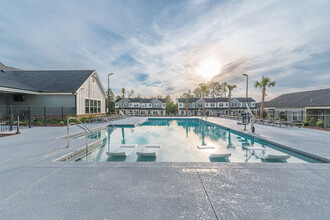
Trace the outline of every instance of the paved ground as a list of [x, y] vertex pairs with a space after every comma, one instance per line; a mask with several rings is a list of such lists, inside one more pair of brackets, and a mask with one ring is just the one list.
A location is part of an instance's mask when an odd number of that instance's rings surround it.
[[310, 129], [307, 128], [289, 127], [284, 126], [280, 127], [256, 124], [255, 127], [255, 133], [252, 133], [250, 127], [248, 126], [246, 131], [243, 130], [243, 125], [237, 125], [237, 121], [227, 119], [211, 117], [206, 120], [223, 126], [237, 130], [243, 133], [273, 142], [286, 146], [299, 152], [303, 152], [307, 154], [314, 155], [320, 158], [330, 162], [330, 132], [326, 131]]
[[[66, 139], [55, 139], [66, 134], [66, 127], [48, 128], [35, 127], [31, 129], [26, 129], [19, 135], [0, 138], [0, 219], [177, 219], [181, 218], [190, 219], [328, 219], [330, 212], [330, 164], [256, 164], [234, 163], [158, 163], [98, 162], [94, 163], [74, 162], [51, 162], [55, 159], [83, 146], [84, 139], [71, 140], [71, 145], [69, 149], [65, 148]], [[78, 128], [72, 128], [72, 132], [78, 132]]]
[[118, 120], [112, 122], [113, 125], [118, 126], [136, 126], [144, 122], [149, 119], [146, 117], [130, 117], [126, 118]]

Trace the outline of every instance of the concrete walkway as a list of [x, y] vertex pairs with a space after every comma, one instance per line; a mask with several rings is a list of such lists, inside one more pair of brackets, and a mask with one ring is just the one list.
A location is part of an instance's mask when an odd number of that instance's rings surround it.
[[[330, 164], [295, 164], [199, 163], [99, 162], [94, 163], [78, 162], [53, 162], [53, 160], [72, 151], [84, 146], [84, 139], [72, 139], [70, 148], [66, 149], [66, 140], [56, 138], [66, 134], [66, 127], [57, 127], [51, 128], [36, 127], [22, 130], [22, 134], [0, 138], [0, 207], [1, 219], [180, 219], [328, 219], [330, 203]], [[72, 127], [72, 132], [80, 132], [78, 128]]]
[[112, 122], [110, 123], [116, 126], [133, 126], [133, 127], [137, 126], [142, 123], [148, 120], [148, 118], [146, 117], [130, 117], [126, 118], [118, 120]]
[[272, 142], [285, 146], [289, 148], [298, 152], [302, 152], [307, 155], [313, 155], [317, 157], [326, 161], [330, 162], [330, 132], [326, 131], [316, 130], [305, 128], [292, 127], [288, 127], [284, 126], [280, 127], [256, 124], [255, 127], [255, 133], [252, 133], [250, 128], [251, 127], [247, 126], [247, 131], [244, 131], [244, 125], [237, 125], [238, 121], [234, 120], [226, 119], [215, 117], [210, 117], [205, 120], [213, 123], [229, 128], [233, 129], [245, 134]]

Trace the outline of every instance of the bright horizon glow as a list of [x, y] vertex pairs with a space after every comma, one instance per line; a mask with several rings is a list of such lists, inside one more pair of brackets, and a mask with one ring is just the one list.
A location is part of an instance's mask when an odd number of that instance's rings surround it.
[[205, 78], [209, 80], [220, 73], [222, 69], [222, 66], [220, 62], [214, 59], [206, 59], [201, 62], [198, 68], [198, 74], [199, 74]]

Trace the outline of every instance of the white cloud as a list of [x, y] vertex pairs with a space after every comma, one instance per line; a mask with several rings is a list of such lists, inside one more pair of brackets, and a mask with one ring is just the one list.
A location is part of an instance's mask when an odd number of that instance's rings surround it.
[[[83, 69], [96, 69], [105, 84], [107, 72], [117, 73], [111, 78], [116, 92], [120, 92], [120, 87], [132, 88], [146, 96], [162, 94], [170, 94], [176, 96], [186, 90], [192, 89], [203, 80], [196, 72], [199, 62], [210, 57], [220, 60], [224, 70], [214, 79], [239, 85], [234, 94], [244, 96], [245, 88], [245, 79], [240, 75], [244, 72], [250, 75], [250, 94], [258, 100], [260, 91], [251, 88], [254, 81], [266, 75], [277, 81], [277, 86], [270, 91], [267, 99], [286, 91], [314, 89], [320, 86], [327, 86], [323, 81], [326, 74], [329, 74], [330, 64], [317, 65], [321, 62], [310, 54], [330, 53], [330, 43], [329, 16], [327, 10], [330, 4], [328, 1], [201, 1], [192, 1], [169, 4], [152, 3], [148, 2], [136, 4], [134, 2], [109, 4], [105, 2], [91, 5], [89, 1], [82, 4], [72, 2], [47, 6], [58, 10], [40, 10], [37, 3], [27, 8], [11, 4], [6, 7], [16, 15], [7, 14], [0, 26], [9, 36], [0, 36], [0, 57], [5, 64], [24, 69]], [[114, 62], [126, 54], [137, 62], [116, 64]], [[136, 80], [136, 73], [147, 73], [149, 77], [145, 83]], [[313, 74], [308, 83], [300, 75], [307, 77]], [[313, 66], [318, 67], [318, 71], [314, 72]], [[32, 16], [34, 9], [39, 12]]]

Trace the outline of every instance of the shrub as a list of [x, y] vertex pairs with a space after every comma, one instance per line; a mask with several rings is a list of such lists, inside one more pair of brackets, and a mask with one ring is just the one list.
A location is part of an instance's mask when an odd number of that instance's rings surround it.
[[33, 123], [33, 124], [38, 125], [44, 125], [45, 121], [42, 119], [38, 118], [34, 120]]
[[65, 124], [64, 121], [60, 121], [59, 123], [60, 125], [64, 125]]
[[314, 119], [314, 117], [311, 117], [308, 121], [308, 118], [304, 121], [301, 122], [305, 125], [303, 126], [310, 126], [312, 123]]
[[316, 126], [319, 127], [323, 127], [324, 122], [322, 121], [324, 120], [318, 119], [317, 123], [316, 121]]
[[27, 119], [22, 119], [24, 120], [20, 121], [20, 124], [23, 125], [28, 125], [29, 124], [29, 120]]
[[46, 123], [54, 124], [58, 124], [58, 121], [54, 119], [50, 119], [46, 121], [48, 122]]
[[305, 120], [301, 122], [305, 125], [303, 126], [309, 126], [310, 122], [309, 124], [309, 121]]

